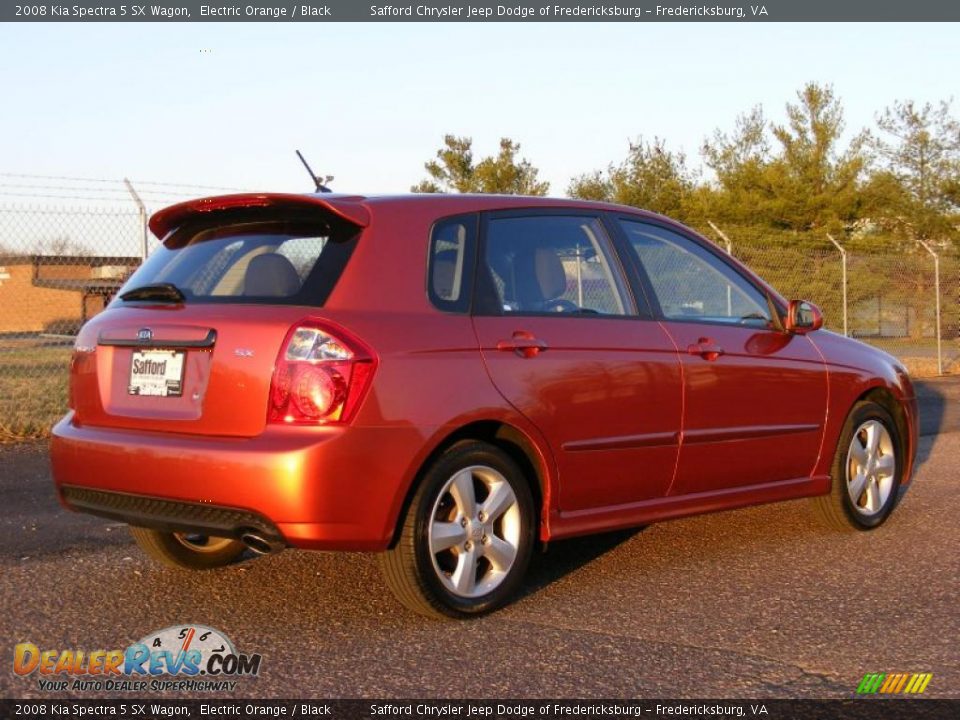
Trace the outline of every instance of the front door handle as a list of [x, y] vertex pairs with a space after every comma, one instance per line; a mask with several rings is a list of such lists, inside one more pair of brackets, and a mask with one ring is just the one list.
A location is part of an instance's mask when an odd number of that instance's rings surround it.
[[535, 358], [541, 351], [546, 351], [549, 347], [546, 342], [538, 339], [531, 333], [524, 331], [516, 331], [509, 340], [502, 340], [498, 341], [496, 347], [498, 351], [513, 351], [519, 356], [525, 358]]
[[708, 361], [714, 361], [724, 354], [723, 348], [717, 345], [712, 339], [702, 337], [698, 339], [697, 343], [689, 345], [687, 349], [688, 354], [693, 355], [698, 355]]

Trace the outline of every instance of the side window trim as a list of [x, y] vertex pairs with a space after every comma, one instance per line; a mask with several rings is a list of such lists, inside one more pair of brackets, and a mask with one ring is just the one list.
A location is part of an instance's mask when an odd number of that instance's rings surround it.
[[621, 216], [617, 213], [606, 211], [601, 213], [601, 221], [613, 245], [621, 271], [625, 277], [637, 311], [637, 318], [645, 320], [655, 320], [661, 317], [659, 305], [645, 272], [632, 249], [619, 221]]
[[503, 316], [495, 288], [484, 261], [490, 221], [503, 219], [546, 217], [568, 217], [585, 218], [597, 222], [605, 234], [613, 262], [610, 271], [618, 274], [627, 307], [624, 315], [613, 315], [538, 313], [514, 313], [519, 317], [550, 317], [608, 319], [653, 319], [645, 296], [638, 296], [631, 273], [625, 262], [619, 236], [620, 229], [605, 216], [609, 213], [600, 210], [594, 211], [572, 208], [554, 207], [550, 208], [518, 208], [482, 211], [479, 215], [479, 230], [476, 245], [476, 278], [473, 285], [474, 293], [472, 313], [479, 316]]
[[708, 241], [703, 240], [691, 232], [665, 223], [658, 222], [654, 219], [615, 212], [612, 219], [618, 236], [624, 244], [631, 263], [646, 294], [652, 311], [658, 320], [682, 323], [692, 323], [707, 324], [728, 327], [737, 327], [731, 323], [699, 318], [669, 318], [665, 315], [648, 274], [637, 252], [633, 251], [626, 231], [622, 226], [623, 221], [645, 225], [672, 233], [700, 248], [725, 265], [733, 274], [763, 297], [767, 307], [777, 311], [771, 320], [777, 328], [782, 325], [782, 308], [770, 294], [767, 288], [757, 283], [753, 277], [744, 274], [740, 268], [722, 250]]

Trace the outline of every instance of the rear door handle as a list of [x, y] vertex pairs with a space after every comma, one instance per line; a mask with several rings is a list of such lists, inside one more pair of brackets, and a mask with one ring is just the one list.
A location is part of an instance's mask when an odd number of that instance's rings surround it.
[[714, 361], [724, 354], [723, 348], [715, 344], [713, 340], [709, 338], [699, 338], [697, 343], [689, 345], [687, 349], [688, 354], [693, 355], [698, 355], [709, 361]]
[[535, 358], [539, 353], [548, 349], [547, 343], [534, 337], [531, 333], [524, 331], [515, 331], [510, 340], [502, 340], [498, 341], [496, 347], [498, 351], [512, 351], [519, 356], [525, 358]]

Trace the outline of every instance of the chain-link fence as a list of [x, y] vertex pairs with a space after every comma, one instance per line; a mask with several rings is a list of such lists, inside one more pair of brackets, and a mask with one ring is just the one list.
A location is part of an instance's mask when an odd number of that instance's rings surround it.
[[826, 328], [876, 346], [901, 359], [914, 376], [931, 376], [960, 371], [960, 253], [945, 244], [905, 244], [897, 248], [892, 241], [877, 238], [863, 239], [846, 245], [827, 235], [771, 238], [770, 233], [753, 229], [714, 229], [713, 239], [788, 297], [811, 300], [824, 311]]
[[[145, 223], [151, 210], [188, 197], [235, 189], [148, 183], [0, 176], [0, 441], [44, 436], [66, 407], [67, 374], [74, 336], [81, 324], [101, 310], [155, 243], [145, 244]], [[903, 247], [895, 252], [889, 244], [862, 241], [845, 246], [821, 235], [778, 237], [754, 228], [713, 228], [704, 229], [715, 240], [789, 297], [812, 300], [824, 310], [827, 327], [877, 346], [903, 359], [913, 374], [920, 376], [960, 371], [960, 258], [955, 251], [936, 245]], [[582, 288], [589, 288], [592, 275], [584, 269]]]
[[149, 182], [0, 174], [0, 441], [44, 436], [65, 410], [67, 398], [67, 374], [75, 333], [86, 320], [101, 311], [124, 281], [156, 245], [147, 232], [146, 224], [150, 211], [192, 197], [236, 189]]
[[66, 373], [75, 334], [84, 321], [102, 310], [114, 292], [142, 259], [126, 239], [136, 237], [142, 227], [136, 210], [48, 208], [0, 205], [0, 436], [34, 436], [43, 434], [65, 405]]

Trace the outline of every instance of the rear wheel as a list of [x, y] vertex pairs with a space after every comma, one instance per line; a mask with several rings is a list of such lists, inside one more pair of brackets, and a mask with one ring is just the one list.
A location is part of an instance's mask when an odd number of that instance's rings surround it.
[[387, 584], [400, 602], [413, 611], [432, 617], [462, 617], [486, 613], [503, 604], [515, 593], [526, 571], [535, 539], [535, 512], [530, 486], [517, 464], [499, 448], [482, 442], [466, 441], [452, 446], [427, 471], [410, 505], [396, 547], [380, 555], [381, 569]]
[[832, 468], [832, 485], [830, 494], [810, 499], [814, 510], [824, 524], [835, 529], [846, 530], [868, 530], [879, 526], [888, 518], [896, 503], [903, 468], [899, 453], [901, 446], [897, 425], [887, 410], [873, 401], [861, 401], [854, 406], [844, 426]]
[[168, 566], [196, 570], [211, 569], [225, 566], [235, 561], [243, 552], [245, 548], [242, 542], [228, 538], [186, 533], [167, 532], [146, 528], [130, 526], [129, 530], [139, 547], [151, 558]]

